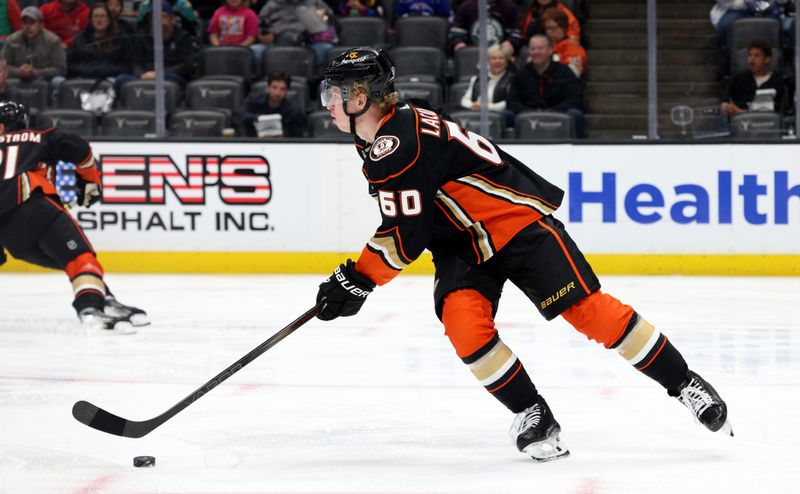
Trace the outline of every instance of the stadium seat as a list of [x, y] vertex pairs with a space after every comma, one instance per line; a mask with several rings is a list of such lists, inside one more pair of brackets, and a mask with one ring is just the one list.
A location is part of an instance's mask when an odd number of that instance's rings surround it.
[[[749, 69], [748, 64], [748, 48], [741, 48], [731, 52], [731, 74], [736, 74], [737, 72]], [[781, 70], [783, 62], [782, 53], [782, 49], [773, 47], [771, 51], [770, 70], [777, 71]]]
[[440, 107], [443, 103], [443, 91], [441, 86], [435, 82], [396, 82], [395, 89], [399, 92], [401, 99], [407, 99], [412, 98], [426, 100], [432, 108]]
[[341, 132], [332, 121], [328, 111], [322, 110], [310, 114], [308, 120], [309, 136], [316, 137], [339, 142], [353, 142], [353, 137], [349, 133]]
[[[306, 113], [309, 106], [308, 88], [307, 87], [304, 78], [301, 82], [294, 80], [297, 78], [292, 78], [292, 82], [287, 92], [286, 98], [298, 108], [302, 114]], [[265, 80], [253, 84], [249, 94], [256, 94], [265, 92], [268, 82]]]
[[760, 17], [750, 17], [735, 20], [730, 25], [728, 35], [728, 49], [733, 52], [739, 49], [746, 48], [751, 41], [757, 39], [763, 40], [767, 42], [774, 48], [781, 48], [781, 29], [779, 19]]
[[[464, 110], [451, 113], [450, 117], [452, 121], [459, 124], [463, 129], [478, 133], [480, 132], [480, 112], [476, 111]], [[503, 126], [503, 117], [500, 113], [494, 112], [489, 112], [489, 136], [484, 136], [495, 140], [502, 138]]]
[[[134, 80], [124, 84], [120, 90], [120, 107], [123, 109], [136, 110], [155, 111], [155, 82], [146, 80]], [[181, 89], [179, 85], [172, 81], [164, 81], [165, 95], [165, 106], [166, 112], [171, 114], [178, 106], [181, 99]]]
[[455, 70], [454, 76], [455, 80], [460, 81], [469, 80], [472, 76], [477, 74], [477, 68], [479, 60], [479, 47], [468, 46], [457, 51], [454, 56]]
[[575, 137], [575, 126], [573, 118], [565, 113], [532, 111], [528, 111], [517, 114], [515, 124], [517, 138], [528, 140], [567, 140]]
[[412, 16], [399, 19], [395, 24], [397, 36], [396, 45], [400, 47], [431, 47], [443, 51], [446, 47], [448, 36], [448, 23], [446, 19], [436, 16]]
[[80, 93], [91, 90], [97, 83], [97, 87], [103, 90], [113, 87], [108, 81], [102, 81], [98, 82], [96, 79], [78, 78], [65, 80], [60, 86], [56, 98], [56, 106], [60, 109], [81, 109]]
[[382, 47], [386, 45], [386, 32], [387, 28], [384, 19], [377, 17], [342, 17], [338, 21], [340, 29], [339, 42], [342, 46], [363, 46]]
[[200, 76], [204, 78], [223, 79], [231, 79], [241, 82], [250, 81], [253, 76], [253, 57], [250, 48], [239, 46], [211, 46], [201, 50], [199, 54], [199, 70]]
[[266, 77], [271, 72], [275, 70], [287, 70], [291, 76], [298, 76], [310, 79], [314, 76], [315, 70], [315, 60], [314, 53], [308, 48], [296, 46], [271, 46], [264, 51], [262, 62], [262, 77]]
[[16, 101], [23, 104], [34, 113], [45, 110], [48, 106], [49, 98], [49, 82], [37, 79], [30, 81], [21, 81], [18, 79], [8, 79], [7, 83]]
[[221, 112], [213, 110], [188, 110], [176, 112], [172, 117], [170, 128], [170, 136], [175, 137], [218, 137], [222, 136], [222, 132], [226, 125], [227, 116]]
[[128, 137], [144, 137], [148, 134], [154, 134], [156, 116], [154, 112], [150, 111], [128, 110], [114, 110], [103, 116], [101, 126], [103, 136]]
[[396, 66], [396, 72], [398, 76], [407, 76], [426, 75], [431, 76], [439, 80], [443, 79], [443, 71], [444, 55], [442, 50], [430, 47], [401, 47], [391, 50], [390, 55]]
[[767, 140], [780, 139], [782, 134], [782, 118], [780, 114], [771, 112], [745, 112], [732, 117], [730, 123], [732, 137], [751, 140]]
[[460, 81], [452, 84], [450, 87], [448, 99], [448, 103], [459, 105], [461, 100], [466, 91], [469, 87], [469, 81]]
[[41, 112], [37, 115], [36, 122], [38, 127], [44, 128], [53, 127], [83, 136], [92, 136], [95, 132], [95, 116], [87, 111], [72, 109], [52, 109]]
[[233, 112], [238, 111], [241, 106], [243, 98], [243, 86], [234, 81], [218, 80], [199, 79], [191, 82], [187, 85], [186, 92], [186, 99], [189, 109], [196, 110], [220, 110], [229, 115]]

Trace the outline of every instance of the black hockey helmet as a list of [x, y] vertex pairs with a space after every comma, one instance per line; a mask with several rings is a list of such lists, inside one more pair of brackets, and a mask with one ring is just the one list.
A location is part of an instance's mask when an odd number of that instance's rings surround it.
[[340, 87], [342, 99], [345, 103], [349, 101], [353, 83], [362, 82], [368, 86], [368, 100], [376, 103], [394, 91], [395, 65], [385, 50], [368, 47], [360, 47], [344, 51], [329, 64], [325, 71], [321, 89], [321, 98], [324, 107], [330, 101], [332, 87]]
[[12, 101], [2, 101], [0, 104], [0, 123], [4, 124], [6, 133], [7, 132], [26, 129], [29, 127], [29, 118], [27, 109], [23, 104]]

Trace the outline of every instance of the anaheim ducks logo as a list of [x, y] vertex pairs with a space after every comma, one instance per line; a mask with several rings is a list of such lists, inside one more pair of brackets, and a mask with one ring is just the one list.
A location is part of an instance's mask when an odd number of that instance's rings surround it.
[[390, 136], [380, 136], [373, 144], [370, 151], [370, 157], [373, 161], [377, 161], [393, 153], [397, 149], [399, 148], [399, 140], [397, 137], [389, 135]]
[[352, 52], [348, 53], [347, 58], [352, 59], [354, 59], [358, 57], [358, 52], [354, 51], [350, 51]]

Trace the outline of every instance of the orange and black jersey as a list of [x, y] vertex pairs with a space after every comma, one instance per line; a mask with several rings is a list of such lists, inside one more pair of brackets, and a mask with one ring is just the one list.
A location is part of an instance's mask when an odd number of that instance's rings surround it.
[[383, 222], [363, 250], [357, 264], [357, 269], [378, 284], [386, 283], [417, 258], [426, 248], [435, 253], [456, 255], [478, 265], [489, 259], [523, 228], [557, 209], [563, 197], [563, 191], [545, 180], [483, 137], [467, 130], [429, 110], [409, 105], [398, 105], [381, 120], [374, 142], [369, 147], [357, 137], [356, 146], [364, 162], [362, 170], [369, 184], [370, 194], [377, 198]]
[[0, 214], [7, 212], [28, 199], [33, 191], [40, 189], [46, 195], [57, 194], [50, 175], [52, 168], [60, 161], [75, 163], [77, 174], [86, 181], [100, 182], [90, 145], [81, 137], [50, 128], [44, 130], [21, 130], [0, 135]]

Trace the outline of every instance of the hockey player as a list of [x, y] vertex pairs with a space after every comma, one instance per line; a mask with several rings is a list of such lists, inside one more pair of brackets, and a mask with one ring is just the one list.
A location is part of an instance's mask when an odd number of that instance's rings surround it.
[[87, 208], [100, 199], [101, 190], [99, 176], [89, 144], [80, 137], [51, 128], [40, 130], [28, 129], [28, 115], [24, 106], [12, 101], [0, 102], [0, 253], [3, 247], [13, 257], [41, 266], [65, 271], [71, 282], [74, 295], [73, 305], [83, 326], [88, 330], [105, 330], [117, 333], [131, 333], [134, 327], [149, 324], [147, 314], [140, 309], [122, 304], [114, 298], [103, 279], [104, 271], [81, 227], [66, 210], [52, 182], [52, 171], [58, 160], [76, 164], [78, 204]]
[[317, 300], [326, 302], [318, 317], [324, 320], [356, 314], [375, 287], [389, 282], [426, 249], [431, 250], [436, 273], [434, 287], [435, 309], [456, 352], [487, 391], [515, 414], [510, 434], [518, 449], [541, 462], [568, 456], [568, 449], [560, 438], [560, 426], [514, 352], [502, 342], [493, 323], [503, 285], [508, 280], [521, 289], [548, 321], [560, 315], [584, 335], [616, 351], [642, 373], [660, 384], [692, 412], [697, 421], [713, 432], [732, 435], [725, 404], [711, 385], [689, 368], [680, 353], [662, 333], [629, 306], [601, 291], [599, 282], [586, 259], [560, 223], [551, 215], [561, 203], [563, 192], [486, 139], [422, 107], [399, 103], [393, 84], [395, 68], [385, 51], [362, 47], [344, 52], [327, 66], [320, 97], [339, 130], [353, 134], [370, 192], [377, 199], [383, 220], [355, 263], [350, 259], [320, 285]]

